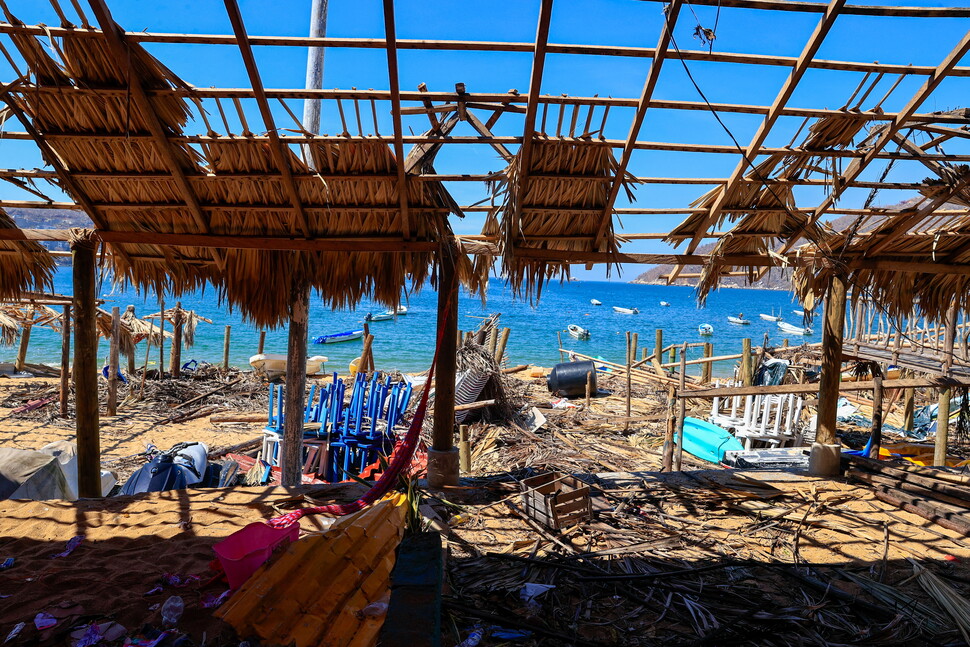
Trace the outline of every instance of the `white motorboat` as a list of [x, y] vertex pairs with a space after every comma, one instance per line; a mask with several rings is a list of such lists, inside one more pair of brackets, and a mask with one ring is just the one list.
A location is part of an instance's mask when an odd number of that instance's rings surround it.
[[778, 328], [784, 332], [790, 334], [805, 335], [809, 335], [813, 334], [812, 329], [807, 327], [799, 327], [785, 322], [779, 321], [777, 324]]
[[750, 325], [751, 321], [738, 317], [728, 316], [727, 319], [729, 323], [736, 325]]
[[763, 313], [759, 314], [760, 319], [767, 321], [776, 322], [782, 320], [781, 314], [775, 316], [772, 308], [771, 315]]
[[796, 315], [800, 316], [804, 316], [805, 314], [804, 310], [799, 309], [795, 309], [791, 311]]
[[[279, 354], [266, 353], [254, 355], [250, 358], [249, 362], [257, 374], [264, 375], [269, 379], [275, 379], [284, 375], [286, 371], [287, 358], [287, 354]], [[325, 356], [312, 356], [307, 359], [307, 365], [306, 370], [308, 375], [316, 374], [323, 370], [325, 363], [329, 359]]]
[[705, 323], [698, 326], [698, 333], [703, 336], [709, 336], [714, 334], [714, 329], [712, 325]]
[[602, 304], [602, 302], [594, 298], [590, 300], [590, 303], [595, 306], [601, 306]]
[[631, 315], [639, 314], [639, 310], [636, 308], [625, 308], [616, 306], [612, 306], [615, 313]]
[[362, 338], [364, 333], [363, 329], [356, 329], [358, 330], [345, 331], [343, 332], [319, 336], [313, 339], [313, 343], [318, 344], [336, 343], [360, 339]]
[[571, 324], [567, 326], [568, 333], [574, 338], [580, 340], [590, 340], [590, 334], [589, 330], [574, 324]]
[[374, 314], [369, 313], [365, 316], [364, 320], [368, 322], [373, 322], [390, 320], [394, 318], [394, 312], [382, 312], [384, 313]]
[[402, 316], [407, 315], [409, 311], [407, 307], [402, 305], [397, 307], [395, 311], [392, 312], [398, 316]]
[[662, 307], [669, 307], [670, 305], [670, 303], [665, 301], [660, 301], [659, 305]]

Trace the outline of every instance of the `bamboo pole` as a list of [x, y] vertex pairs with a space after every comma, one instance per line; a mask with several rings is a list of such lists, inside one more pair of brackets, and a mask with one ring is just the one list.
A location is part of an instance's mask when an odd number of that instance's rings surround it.
[[[940, 389], [937, 420], [937, 428], [935, 440], [933, 466], [945, 466], [948, 436], [950, 405], [953, 390], [949, 387]], [[947, 377], [950, 372], [955, 336], [955, 329], [957, 318], [957, 304], [955, 298], [953, 303], [946, 315], [944, 335], [943, 364], [941, 373]]]
[[[231, 325], [226, 325], [225, 328], [223, 355], [223, 371], [228, 373], [229, 367], [230, 346], [231, 334]], [[304, 355], [306, 354], [305, 347], [304, 349]], [[305, 366], [304, 367], [304, 376], [305, 374]], [[305, 358], [303, 363], [305, 364]]]
[[874, 387], [873, 391], [872, 414], [871, 441], [870, 445], [869, 458], [878, 459], [880, 454], [883, 414], [883, 393], [882, 374], [877, 372], [873, 377]]
[[63, 305], [62, 328], [61, 367], [60, 392], [60, 417], [68, 417], [68, 408], [70, 393], [70, 357], [71, 335], [71, 305]]
[[[305, 280], [294, 279], [290, 289], [289, 322], [284, 402], [284, 414], [282, 443], [280, 453], [281, 486], [295, 486], [302, 483], [302, 454], [303, 444], [308, 334], [308, 318], [310, 291], [309, 283]], [[226, 325], [223, 367], [228, 372], [228, 363], [231, 326]]]
[[713, 356], [713, 344], [709, 342], [704, 344], [704, 359], [709, 360], [702, 364], [701, 384], [706, 384], [710, 383], [712, 374], [712, 364], [709, 359]]
[[175, 306], [175, 310], [173, 318], [173, 340], [170, 352], [170, 369], [169, 371], [173, 378], [180, 378], [181, 370], [181, 355], [182, 339], [184, 319], [180, 300]]
[[78, 493], [80, 497], [92, 498], [101, 497], [100, 470], [99, 404], [97, 369], [97, 352], [98, 338], [96, 324], [95, 278], [95, 243], [89, 239], [75, 240], [72, 246], [72, 252], [75, 324], [74, 329], [74, 367], [77, 453], [78, 463]]
[[112, 318], [111, 335], [109, 347], [109, 361], [107, 409], [107, 416], [113, 416], [117, 415], [117, 398], [119, 365], [120, 327], [120, 308], [115, 305], [112, 309]]
[[34, 307], [28, 308], [28, 321], [25, 322], [22, 328], [19, 346], [14, 368], [19, 372], [23, 371], [26, 364], [26, 357], [33, 323]]
[[497, 364], [501, 364], [505, 351], [511, 330], [507, 327], [502, 329], [497, 348], [495, 358]]
[[459, 460], [461, 472], [467, 473], [471, 471], [471, 450], [468, 431], [469, 429], [468, 425], [459, 425]]
[[[628, 420], [631, 415], [632, 378], [632, 368], [631, 370], [633, 348], [631, 331], [626, 331], [626, 393], [625, 397], [626, 415]], [[629, 419], [624, 425], [624, 431], [629, 431]]]
[[562, 345], [561, 331], [557, 331], [557, 335], [558, 345], [560, 357], [560, 362], [563, 363], [565, 362], [565, 355], [562, 349], [563, 343]]
[[674, 414], [674, 408], [676, 404], [675, 395], [675, 391], [673, 385], [668, 385], [668, 394], [667, 409], [668, 413], [664, 441], [662, 449], [662, 471], [667, 472], [672, 471], [673, 459], [674, 437], [676, 422]]
[[164, 348], [165, 344], [164, 340], [165, 318], [165, 305], [164, 300], [160, 295], [159, 302], [160, 311], [159, 324], [159, 336], [160, 340], [159, 347], [158, 376], [159, 381], [165, 379], [164, 365], [165, 357]]
[[261, 330], [259, 334], [259, 339], [258, 343], [257, 354], [263, 354], [265, 346], [266, 332], [265, 330]]
[[753, 382], [751, 355], [751, 342], [750, 338], [742, 338], [741, 377], [743, 386], [752, 386]]
[[488, 349], [489, 353], [492, 357], [496, 357], [496, 353], [499, 336], [499, 332], [496, 326], [493, 325], [489, 331], [488, 342]]
[[144, 400], [145, 386], [147, 375], [151, 346], [149, 336], [146, 340], [145, 362], [142, 371], [140, 385], [139, 400]]
[[[681, 471], [683, 450], [683, 435], [684, 423], [686, 415], [686, 399], [680, 398], [678, 404], [676, 450], [674, 457], [674, 464], [673, 469], [677, 471]], [[686, 343], [681, 352], [681, 362], [679, 380], [679, 387], [682, 392], [685, 388], [686, 382]]]
[[662, 362], [663, 344], [663, 331], [660, 327], [655, 330], [655, 337], [654, 356], [658, 363]]
[[586, 406], [587, 412], [590, 408], [591, 404], [592, 389], [593, 371], [587, 371], [586, 390]]

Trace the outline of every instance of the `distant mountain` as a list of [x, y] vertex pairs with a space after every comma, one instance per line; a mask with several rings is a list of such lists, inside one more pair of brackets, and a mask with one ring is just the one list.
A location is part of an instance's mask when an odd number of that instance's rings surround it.
[[[17, 226], [24, 229], [55, 229], [90, 228], [94, 225], [84, 211], [36, 209], [26, 208], [22, 209], [8, 208], [5, 212], [11, 216]], [[42, 242], [43, 246], [52, 251], [69, 251], [69, 244], [65, 242]], [[57, 259], [66, 262], [70, 259]]]
[[[768, 289], [791, 290], [790, 275], [790, 270], [783, 270], [779, 268], [772, 268], [763, 278], [749, 285], [745, 277], [722, 277], [720, 286], [727, 287], [744, 287]], [[662, 276], [670, 274], [674, 270], [674, 265], [657, 265], [633, 279], [630, 283], [666, 285], [667, 281]], [[847, 215], [827, 222], [828, 226], [839, 231], [852, 225], [858, 216], [852, 215]], [[909, 207], [920, 198], [914, 198], [885, 208], [888, 211], [898, 211]], [[682, 279], [678, 278], [673, 285], [697, 286], [697, 279], [693, 278]], [[698, 265], [690, 265], [684, 267], [683, 274], [698, 274], [703, 268]], [[697, 254], [711, 253], [716, 243], [710, 243], [699, 247], [696, 251]], [[881, 218], [873, 218], [860, 231], [868, 230], [876, 226]], [[960, 208], [959, 205], [946, 204], [943, 208]]]

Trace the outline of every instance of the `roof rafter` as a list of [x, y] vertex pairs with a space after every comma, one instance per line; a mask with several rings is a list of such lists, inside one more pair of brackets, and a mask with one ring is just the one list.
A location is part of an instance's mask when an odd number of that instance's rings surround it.
[[289, 198], [295, 222], [294, 229], [299, 228], [305, 237], [310, 235], [310, 228], [308, 219], [297, 190], [283, 144], [279, 137], [273, 116], [269, 105], [242, 16], [236, 0], [223, 0], [234, 31], [237, 43], [252, 85], [253, 91], [270, 143], [270, 151], [281, 175], [284, 189]]
[[386, 51], [392, 116], [394, 135], [394, 150], [397, 163], [397, 184], [399, 199], [402, 231], [405, 240], [410, 238], [409, 206], [408, 201], [403, 135], [403, 128], [401, 116], [401, 105], [396, 42], [396, 33], [394, 9], [394, 0], [383, 0], [383, 8], [386, 44]]
[[613, 216], [613, 208], [623, 183], [625, 174], [657, 83], [660, 75], [666, 53], [672, 38], [672, 32], [676, 24], [682, 0], [673, 0], [664, 10], [664, 24], [658, 42], [655, 55], [651, 63], [641, 94], [631, 127], [612, 181], [594, 241], [594, 247], [599, 249]]
[[536, 37], [534, 44], [532, 66], [523, 131], [522, 141], [518, 154], [518, 168], [519, 172], [513, 213], [511, 230], [514, 237], [520, 232], [521, 211], [528, 183], [528, 172], [530, 167], [537, 115], [551, 19], [553, 0], [541, 0]]

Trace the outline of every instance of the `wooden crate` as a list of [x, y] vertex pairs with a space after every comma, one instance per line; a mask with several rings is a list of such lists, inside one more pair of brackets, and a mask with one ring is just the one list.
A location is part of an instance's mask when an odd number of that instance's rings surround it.
[[551, 472], [522, 480], [522, 501], [526, 514], [532, 519], [553, 529], [560, 529], [592, 517], [592, 510], [589, 486], [576, 478], [556, 472]]

